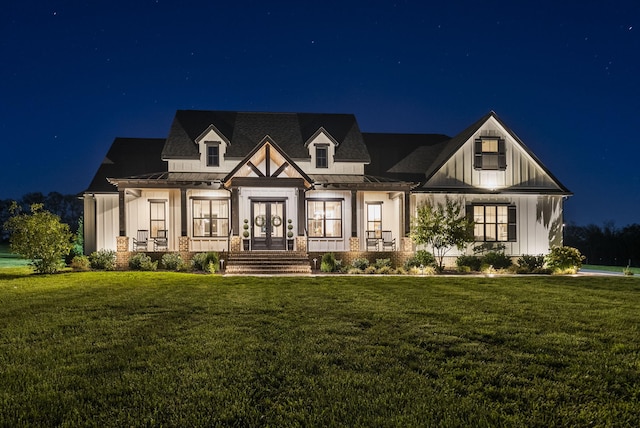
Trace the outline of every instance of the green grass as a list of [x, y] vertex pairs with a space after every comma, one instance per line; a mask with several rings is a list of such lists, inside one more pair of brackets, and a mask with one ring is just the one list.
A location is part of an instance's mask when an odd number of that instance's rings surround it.
[[67, 273], [47, 276], [26, 275], [18, 269], [0, 269], [0, 425], [8, 426], [466, 426], [640, 426], [640, 281], [634, 277], [351, 277], [347, 276], [250, 278], [156, 272]]
[[18, 255], [10, 253], [9, 246], [8, 244], [0, 243], [0, 268], [8, 268], [28, 266], [29, 260], [22, 259]]
[[[588, 269], [601, 271], [612, 272], [616, 272], [621, 273], [627, 266], [616, 266], [594, 265], [583, 265], [581, 269]], [[640, 275], [640, 268], [635, 267], [631, 267], [630, 270], [636, 275]]]

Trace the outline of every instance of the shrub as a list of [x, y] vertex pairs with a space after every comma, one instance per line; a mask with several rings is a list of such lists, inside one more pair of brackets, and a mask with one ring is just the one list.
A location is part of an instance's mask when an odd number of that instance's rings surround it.
[[100, 251], [94, 252], [89, 256], [90, 266], [92, 269], [101, 270], [115, 270], [116, 264], [116, 252], [112, 250], [102, 249]]
[[368, 259], [364, 258], [358, 258], [354, 260], [353, 260], [351, 264], [352, 267], [361, 271], [365, 270], [369, 265], [369, 263]]
[[362, 274], [363, 272], [363, 270], [355, 267], [352, 267], [348, 269], [347, 273], [350, 274], [354, 275], [358, 274]]
[[336, 269], [336, 265], [337, 265], [334, 253], [330, 252], [324, 254], [321, 261], [321, 271], [324, 272], [334, 272]]
[[14, 200], [9, 210], [12, 215], [4, 224], [4, 229], [10, 233], [10, 245], [11, 251], [31, 260], [31, 264], [37, 273], [54, 273], [64, 267], [63, 259], [70, 251], [72, 247], [72, 235], [67, 224], [61, 223], [60, 217], [48, 211], [42, 209], [42, 204], [31, 204], [31, 214], [21, 213], [17, 204]]
[[629, 265], [623, 269], [623, 274], [626, 276], [633, 276], [634, 274], [634, 273], [631, 269]]
[[72, 260], [70, 264], [71, 268], [76, 271], [86, 271], [90, 270], [90, 262], [88, 257], [83, 255], [76, 255]]
[[539, 273], [543, 272], [545, 260], [543, 255], [523, 255], [517, 260], [518, 268], [517, 273]]
[[386, 266], [382, 266], [376, 269], [376, 273], [379, 274], [390, 274], [395, 273], [395, 271], [390, 265], [388, 266], [384, 265]]
[[512, 262], [511, 258], [502, 252], [497, 252], [493, 251], [485, 254], [481, 259], [481, 263], [486, 265], [491, 266], [495, 269], [505, 269], [511, 266]]
[[580, 252], [578, 249], [571, 247], [565, 246], [563, 247], [554, 247], [551, 251], [545, 258], [547, 266], [550, 269], [555, 273], [574, 273], [579, 270], [585, 257]]
[[365, 274], [373, 274], [377, 273], [377, 270], [375, 266], [368, 266], [364, 271]]
[[461, 255], [456, 260], [456, 264], [459, 269], [464, 267], [468, 267], [470, 271], [480, 271], [482, 262], [482, 260], [480, 257], [471, 255]]
[[218, 271], [219, 267], [219, 257], [218, 253], [214, 252], [209, 252], [205, 253], [199, 253], [194, 255], [192, 261], [192, 266], [193, 270], [201, 271], [205, 272], [214, 273]]
[[436, 262], [435, 258], [431, 252], [424, 250], [417, 250], [411, 258], [407, 259], [404, 265], [405, 269], [409, 270], [413, 267], [420, 267], [421, 265], [424, 267], [431, 266], [435, 266]]
[[385, 268], [391, 268], [392, 266], [391, 261], [389, 258], [385, 258], [383, 259], [376, 259], [375, 266], [378, 270]]
[[434, 266], [427, 266], [422, 268], [415, 266], [413, 267], [412, 267], [408, 270], [408, 274], [413, 275], [433, 275], [436, 273], [436, 269], [438, 269]]
[[129, 263], [129, 268], [133, 270], [150, 271], [156, 271], [158, 263], [156, 260], [152, 262], [151, 257], [143, 253], [138, 253], [130, 258]]
[[161, 261], [161, 265], [164, 269], [168, 270], [177, 271], [182, 271], [186, 270], [186, 265], [179, 253], [168, 253], [163, 255]]

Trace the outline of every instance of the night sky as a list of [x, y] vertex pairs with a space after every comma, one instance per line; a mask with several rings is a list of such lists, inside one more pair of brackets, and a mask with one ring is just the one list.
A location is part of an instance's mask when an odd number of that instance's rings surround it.
[[566, 220], [582, 225], [613, 221], [618, 228], [640, 220], [640, 1], [453, 1], [449, 2], [379, 1], [225, 1], [36, 1], [7, 1], [0, 15], [0, 199], [17, 198], [28, 192], [76, 193], [85, 190], [115, 137], [166, 137], [176, 109], [354, 113], [363, 132], [443, 133], [453, 136], [493, 109], [575, 195], [566, 203]]

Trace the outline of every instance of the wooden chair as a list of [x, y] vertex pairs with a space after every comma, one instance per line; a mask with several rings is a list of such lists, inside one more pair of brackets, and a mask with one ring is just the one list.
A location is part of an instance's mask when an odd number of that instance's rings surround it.
[[138, 251], [142, 250], [146, 251], [148, 246], [148, 238], [149, 234], [148, 230], [138, 230], [137, 233], [137, 238], [133, 238], [133, 251]]
[[366, 248], [368, 252], [371, 249], [378, 251], [379, 247], [379, 242], [378, 233], [375, 231], [370, 230], [366, 231]]
[[154, 239], [153, 237], [154, 243], [154, 251], [158, 251], [161, 250], [166, 251], [168, 248], [168, 231], [166, 230], [159, 230], [157, 231], [157, 235]]
[[388, 250], [395, 251], [396, 247], [395, 237], [394, 239], [392, 236], [392, 232], [390, 231], [382, 231], [382, 244], [383, 250]]

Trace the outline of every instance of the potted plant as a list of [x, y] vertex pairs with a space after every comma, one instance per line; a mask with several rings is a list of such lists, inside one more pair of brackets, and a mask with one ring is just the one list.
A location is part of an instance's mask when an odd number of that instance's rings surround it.
[[249, 238], [250, 234], [249, 229], [248, 219], [244, 219], [243, 229], [243, 250], [245, 251], [249, 251]]
[[293, 251], [294, 243], [293, 238], [294, 234], [292, 230], [293, 229], [292, 220], [288, 218], [287, 223], [288, 221], [287, 230], [288, 228], [287, 237], [287, 247], [289, 251]]

